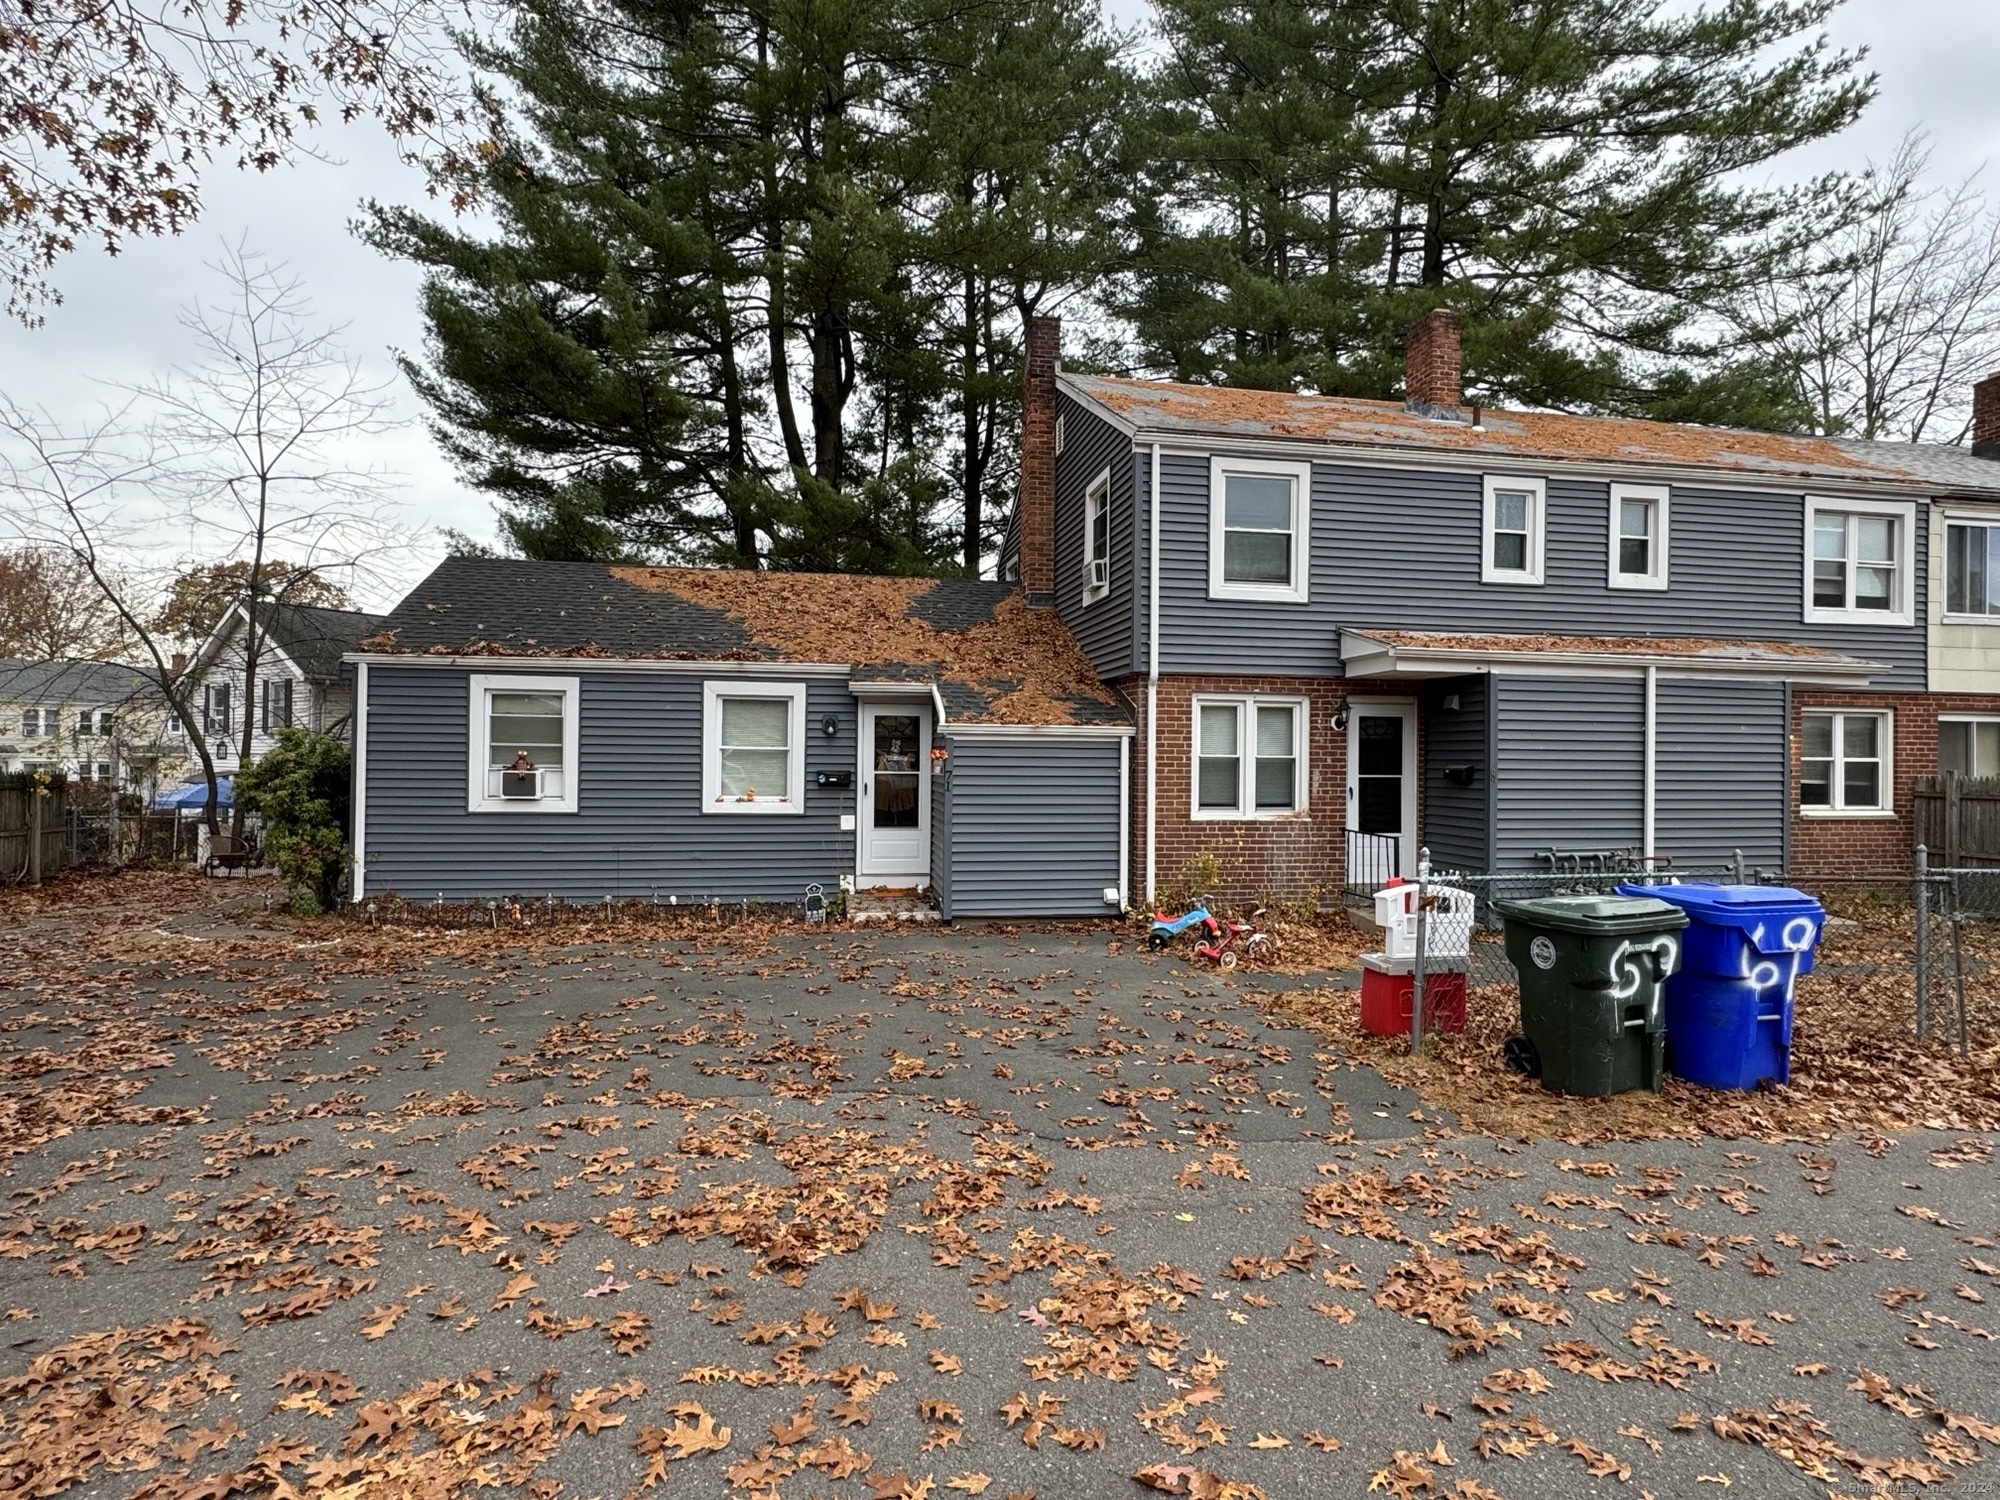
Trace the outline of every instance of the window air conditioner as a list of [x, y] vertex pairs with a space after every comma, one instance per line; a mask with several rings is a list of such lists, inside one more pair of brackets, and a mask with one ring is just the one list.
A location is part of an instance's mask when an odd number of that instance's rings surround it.
[[501, 774], [501, 798], [516, 800], [535, 800], [541, 797], [541, 774], [539, 770], [519, 771], [503, 770]]
[[1108, 559], [1092, 559], [1089, 564], [1089, 583], [1092, 588], [1104, 588], [1108, 586]]

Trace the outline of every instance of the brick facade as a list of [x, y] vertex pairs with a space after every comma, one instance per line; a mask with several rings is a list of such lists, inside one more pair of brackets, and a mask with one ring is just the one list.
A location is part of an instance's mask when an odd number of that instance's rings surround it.
[[[1801, 689], [1794, 692], [1790, 733], [1790, 777], [1788, 791], [1792, 820], [1791, 871], [1799, 876], [1862, 878], [1908, 873], [1914, 864], [1914, 780], [1938, 772], [1938, 720], [1941, 715], [1973, 713], [2000, 716], [2000, 695], [1920, 693], [1837, 692]], [[1886, 709], [1891, 713], [1890, 770], [1892, 816], [1807, 815], [1799, 806], [1804, 712], [1814, 709]]]
[[1055, 585], [1055, 436], [1061, 323], [1058, 318], [1033, 316], [1027, 319], [1019, 480], [1020, 554], [1020, 581], [1031, 605], [1053, 605]]
[[[1370, 695], [1410, 698], [1408, 686], [1333, 679], [1246, 675], [1173, 675], [1159, 679], [1156, 887], [1167, 891], [1183, 884], [1183, 871], [1207, 853], [1221, 864], [1220, 879], [1204, 885], [1219, 900], [1238, 903], [1272, 898], [1295, 899], [1337, 887], [1344, 879], [1348, 732], [1331, 727], [1341, 701]], [[1306, 698], [1306, 810], [1272, 819], [1194, 819], [1193, 699], [1211, 693]], [[1146, 681], [1138, 676], [1114, 684], [1132, 705], [1138, 729], [1132, 763], [1132, 890], [1143, 899], [1146, 858]], [[1421, 796], [1422, 743], [1416, 751]]]
[[1459, 319], [1450, 309], [1434, 309], [1409, 329], [1406, 341], [1406, 399], [1423, 407], [1457, 408], [1461, 397], [1462, 362]]
[[1972, 450], [1977, 457], [2000, 458], [2000, 373], [1995, 373], [1976, 383], [1973, 389], [1973, 415], [1971, 435]]

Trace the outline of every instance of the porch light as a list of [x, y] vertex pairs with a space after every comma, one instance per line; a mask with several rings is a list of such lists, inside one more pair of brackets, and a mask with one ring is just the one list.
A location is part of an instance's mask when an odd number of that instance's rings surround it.
[[837, 735], [839, 726], [837, 717], [829, 714], [823, 718], [821, 726], [822, 732], [826, 737], [831, 738]]
[[1343, 731], [1347, 728], [1350, 721], [1350, 706], [1347, 699], [1343, 698], [1337, 704], [1332, 720], [1332, 727], [1338, 731]]

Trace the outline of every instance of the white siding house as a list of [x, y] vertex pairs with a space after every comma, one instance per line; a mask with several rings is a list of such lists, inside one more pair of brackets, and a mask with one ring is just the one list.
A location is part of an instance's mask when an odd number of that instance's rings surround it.
[[197, 722], [191, 727], [206, 740], [219, 772], [227, 775], [239, 768], [245, 712], [250, 715], [252, 759], [270, 749], [282, 728], [294, 726], [347, 737], [352, 706], [352, 674], [343, 671], [341, 658], [379, 628], [380, 617], [361, 612], [302, 606], [267, 605], [260, 608], [254, 685], [247, 672], [248, 616], [244, 605], [233, 606], [191, 659], [184, 680]]

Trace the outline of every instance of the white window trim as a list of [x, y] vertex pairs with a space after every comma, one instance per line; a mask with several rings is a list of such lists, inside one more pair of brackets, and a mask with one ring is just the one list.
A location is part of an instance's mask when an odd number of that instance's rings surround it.
[[[1208, 598], [1308, 604], [1311, 551], [1309, 530], [1312, 505], [1312, 463], [1237, 458], [1212, 455], [1209, 494]], [[1231, 474], [1290, 478], [1293, 487], [1292, 512], [1291, 585], [1274, 585], [1225, 582], [1223, 573], [1226, 479]]]
[[[575, 813], [578, 809], [578, 786], [580, 779], [580, 680], [576, 677], [504, 674], [469, 674], [468, 812], [500, 812], [520, 814], [545, 813]], [[488, 795], [490, 715], [487, 695], [494, 691], [562, 693], [564, 700], [563, 723], [565, 765], [564, 792], [560, 797], [504, 798]]]
[[[1801, 715], [1799, 814], [1809, 819], [1887, 820], [1895, 818], [1894, 745], [1894, 711], [1889, 709], [1806, 708]], [[1808, 806], [1802, 801], [1804, 752], [1803, 733], [1804, 718], [1815, 715], [1830, 715], [1837, 718], [1864, 716], [1879, 719], [1881, 726], [1878, 758], [1881, 769], [1880, 788], [1888, 803], [1884, 806], [1849, 809], [1840, 803], [1844, 795], [1840, 725], [1836, 723], [1833, 743], [1835, 751], [1830, 788], [1836, 803], [1831, 806]]]
[[[1885, 501], [1807, 496], [1804, 503], [1803, 574], [1803, 620], [1808, 623], [1858, 623], [1905, 627], [1914, 625], [1915, 540], [1916, 502]], [[1897, 595], [1896, 607], [1888, 611], [1822, 608], [1814, 603], [1814, 535], [1817, 516], [1823, 511], [1840, 514], [1866, 514], [1886, 516], [1900, 520]], [[1852, 596], [1854, 562], [1848, 559], [1849, 592]]]
[[[1546, 480], [1540, 477], [1484, 475], [1481, 533], [1481, 583], [1540, 587], [1544, 580], [1546, 517]], [[1501, 490], [1530, 492], [1527, 570], [1501, 570], [1492, 565], [1496, 495]]]
[[[749, 680], [709, 681], [703, 683], [703, 707], [701, 813], [717, 815], [804, 815], [805, 805], [806, 684]], [[759, 698], [787, 701], [790, 707], [788, 737], [788, 782], [785, 798], [726, 799], [721, 796], [721, 707], [725, 698]]]
[[[1665, 590], [1669, 587], [1669, 524], [1670, 492], [1667, 486], [1613, 483], [1610, 487], [1608, 535], [1607, 584], [1612, 589]], [[1620, 556], [1622, 505], [1626, 500], [1647, 502], [1654, 507], [1654, 531], [1650, 556], [1651, 572], [1642, 575], [1623, 573], [1619, 566]]]
[[[1107, 596], [1110, 591], [1110, 571], [1109, 492], [1112, 471], [1107, 465], [1085, 490], [1082, 529], [1082, 584], [1081, 603], [1087, 605]], [[1100, 504], [1104, 507], [1107, 517], [1107, 555], [1102, 559], [1096, 559], [1093, 549], [1094, 544], [1093, 507]], [[1101, 585], [1094, 585], [1091, 581], [1092, 562], [1102, 560], [1105, 564], [1106, 581]]]
[[[1203, 694], [1191, 698], [1190, 743], [1191, 762], [1190, 810], [1192, 821], [1241, 822], [1296, 820], [1309, 816], [1311, 796], [1309, 750], [1310, 728], [1310, 699], [1301, 696], [1277, 695]], [[1293, 709], [1295, 774], [1294, 781], [1294, 807], [1287, 809], [1260, 809], [1255, 807], [1254, 718], [1258, 707], [1289, 707]], [[1200, 721], [1202, 707], [1227, 705], [1238, 707], [1238, 804], [1232, 809], [1205, 808], [1200, 805]]]
[[1949, 597], [1949, 547], [1948, 530], [1952, 525], [2000, 529], [2000, 513], [1984, 513], [1938, 511], [1939, 523], [1935, 537], [1933, 577], [1934, 583], [1934, 607], [1940, 624], [1961, 626], [2000, 627], [2000, 612], [1981, 614], [1951, 612], [1946, 608]]

